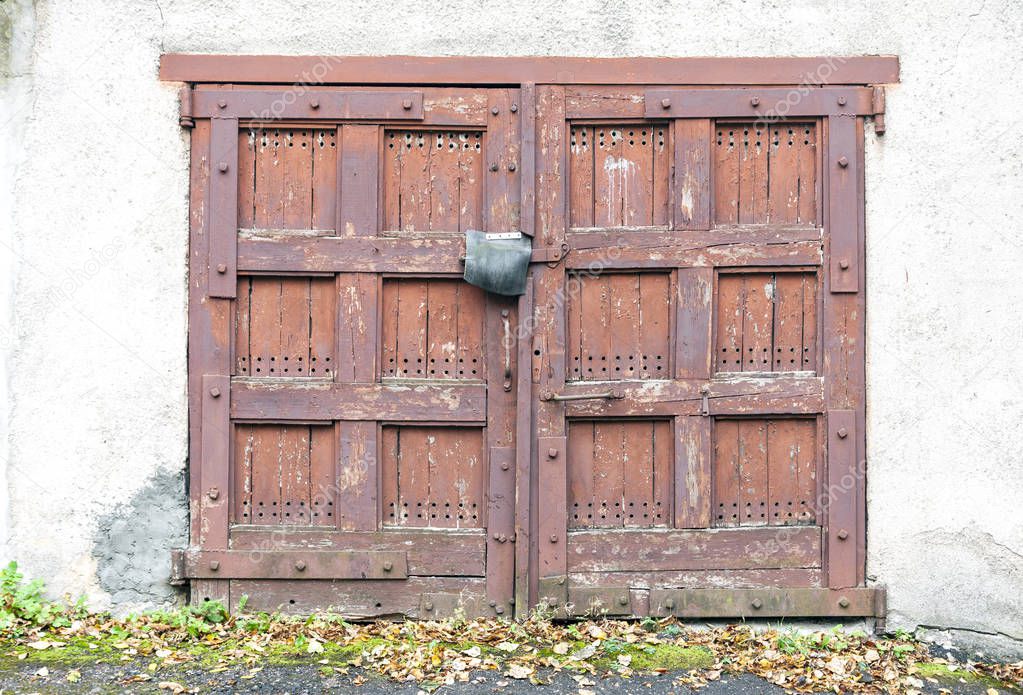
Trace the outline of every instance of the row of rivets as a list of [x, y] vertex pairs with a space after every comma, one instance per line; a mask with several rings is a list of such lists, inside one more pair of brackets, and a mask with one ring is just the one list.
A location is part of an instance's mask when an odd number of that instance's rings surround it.
[[[403, 99], [402, 104], [402, 108], [405, 110], [411, 110], [414, 102], [410, 99]], [[312, 98], [309, 102], [309, 107], [314, 110], [318, 109], [320, 105], [319, 99]], [[216, 103], [220, 109], [225, 109], [227, 106], [227, 100], [221, 99]], [[517, 110], [517, 106], [513, 105], [512, 110], [513, 112]], [[496, 106], [492, 112], [496, 115], [497, 113]]]

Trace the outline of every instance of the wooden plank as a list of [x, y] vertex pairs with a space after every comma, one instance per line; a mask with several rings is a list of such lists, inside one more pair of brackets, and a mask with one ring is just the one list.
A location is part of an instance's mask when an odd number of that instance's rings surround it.
[[828, 154], [827, 158], [828, 212], [826, 230], [829, 243], [830, 291], [834, 293], [854, 293], [859, 291], [859, 259], [858, 208], [862, 207], [858, 193], [859, 172], [860, 168], [857, 141], [857, 119], [847, 116], [834, 116], [828, 119]]
[[248, 610], [304, 615], [325, 612], [352, 620], [361, 620], [405, 616], [412, 619], [428, 619], [454, 617], [453, 613], [448, 615], [437, 615], [423, 610], [421, 596], [429, 593], [461, 594], [467, 603], [475, 598], [485, 599], [485, 584], [483, 578], [453, 577], [411, 577], [404, 581], [352, 579], [348, 580], [230, 580], [232, 595], [249, 595]]
[[711, 153], [712, 123], [709, 119], [679, 119], [674, 122], [674, 177], [672, 191], [674, 229], [687, 230], [710, 230], [711, 195]]
[[515, 527], [515, 474], [514, 470], [515, 448], [507, 446], [492, 446], [489, 453], [486, 521], [487, 539], [487, 598], [499, 603], [510, 612], [514, 599]]
[[714, 269], [709, 267], [697, 268], [679, 268], [677, 272], [676, 329], [675, 377], [682, 379], [710, 379], [711, 367], [713, 349], [711, 344], [713, 328], [712, 318], [714, 286]]
[[754, 619], [765, 617], [778, 617], [873, 616], [875, 612], [875, 588], [866, 588], [836, 591], [817, 588], [747, 589], [657, 589], [650, 592], [650, 614], [659, 617], [733, 617]]
[[808, 266], [821, 264], [820, 242], [796, 242], [789, 244], [766, 245], [739, 243], [722, 246], [709, 244], [693, 249], [676, 246], [641, 247], [628, 244], [627, 236], [613, 252], [595, 249], [573, 250], [566, 256], [566, 266], [570, 269], [587, 269], [597, 264], [605, 270], [628, 269], [658, 269], [685, 266]]
[[706, 528], [712, 525], [712, 504], [713, 498], [711, 484], [713, 459], [711, 432], [712, 421], [710, 417], [681, 416], [674, 419], [675, 440], [674, 453], [675, 485], [674, 496], [674, 528]]
[[370, 551], [399, 551], [407, 554], [409, 575], [417, 576], [485, 576], [486, 533], [478, 530], [391, 529], [376, 532], [338, 531], [316, 528], [285, 527], [273, 530], [249, 526], [234, 526], [232, 530], [232, 550], [255, 551], [269, 547], [281, 550], [309, 549], [324, 551], [347, 550]]
[[540, 474], [542, 479], [537, 500], [539, 561], [538, 571], [540, 578], [562, 576], [566, 574], [567, 480], [567, 457], [566, 453], [567, 439], [562, 437], [541, 437], [537, 440]]
[[638, 293], [639, 320], [637, 327], [639, 331], [638, 350], [641, 359], [637, 374], [640, 379], [663, 379], [671, 373], [672, 298], [673, 290], [670, 273], [644, 273], [636, 275], [639, 282]]
[[230, 377], [222, 375], [204, 375], [202, 381], [202, 397], [203, 419], [201, 460], [203, 464], [203, 493], [200, 499], [202, 526], [199, 539], [203, 548], [218, 549], [228, 547], [228, 532], [230, 512], [230, 450], [232, 434], [230, 419], [231, 398]]
[[537, 199], [535, 230], [544, 247], [557, 248], [563, 241], [567, 223], [566, 181], [568, 152], [565, 116], [564, 88], [550, 85], [538, 86], [536, 93], [537, 149], [535, 194]]
[[228, 91], [196, 91], [193, 96], [193, 116], [200, 118], [251, 118], [262, 121], [297, 119], [356, 120], [362, 119], [383, 120], [421, 120], [423, 116], [423, 93], [419, 91], [318, 91], [299, 94], [295, 92], [269, 89], [236, 89]]
[[310, 485], [310, 455], [309, 427], [304, 426], [281, 427], [280, 440], [280, 522], [284, 524], [307, 525], [311, 523], [309, 508], [311, 502]]
[[827, 585], [833, 588], [855, 586], [858, 582], [857, 553], [858, 534], [857, 511], [857, 487], [862, 484], [856, 462], [856, 446], [857, 438], [856, 415], [853, 410], [835, 409], [827, 412], [828, 441], [827, 514]]
[[767, 434], [766, 421], [762, 419], [738, 420], [739, 478], [739, 507], [740, 526], [763, 526], [768, 524], [768, 476], [767, 453]]
[[[624, 382], [615, 386], [621, 392], [622, 398], [595, 398], [583, 400], [569, 400], [563, 404], [568, 417], [615, 417], [702, 415], [703, 388], [707, 387], [710, 415], [790, 413], [818, 413], [823, 411], [824, 383], [820, 377], [797, 375], [773, 376], [730, 376], [708, 382], [701, 380], [680, 380], [657, 382]], [[570, 383], [557, 393], [575, 396], [607, 392], [606, 384]]]
[[377, 445], [377, 424], [371, 421], [343, 421], [338, 424], [338, 471], [334, 494], [337, 500], [337, 524], [342, 530], [359, 531], [375, 531], [378, 527], [380, 515], [378, 504], [379, 472]]
[[337, 234], [344, 237], [365, 236], [375, 236], [378, 228], [378, 187], [379, 127], [375, 125], [347, 124], [341, 127], [340, 182], [341, 193], [338, 214]]
[[676, 570], [664, 570], [650, 571], [639, 569], [617, 572], [573, 572], [568, 575], [568, 581], [571, 586], [585, 587], [622, 586], [638, 589], [689, 588], [718, 588], [725, 586], [732, 588], [767, 588], [818, 587], [821, 582], [821, 570], [817, 568], [786, 568], [782, 569]]
[[387, 580], [406, 579], [408, 575], [406, 553], [397, 551], [336, 550], [327, 551], [264, 549], [258, 552], [239, 550], [187, 550], [184, 555], [186, 576], [190, 578], [211, 579], [263, 578], [268, 579], [375, 579]]
[[309, 421], [344, 420], [384, 420], [481, 422], [485, 415], [486, 387], [478, 384], [452, 384], [448, 385], [403, 383], [369, 384], [351, 384], [316, 381], [274, 380], [237, 380], [233, 381], [232, 417], [243, 420], [286, 420]]
[[337, 163], [338, 155], [337, 128], [326, 129], [320, 128], [311, 131], [312, 167], [311, 214], [310, 228], [320, 230], [333, 230], [337, 219], [338, 189], [337, 182], [338, 168]]
[[334, 426], [312, 426], [310, 432], [310, 523], [314, 525], [333, 527], [337, 525], [339, 505], [337, 487], [338, 473], [337, 434]]
[[897, 56], [770, 57], [715, 58], [707, 57], [666, 58], [502, 57], [473, 56], [470, 60], [464, 57], [362, 56], [278, 56], [212, 55], [172, 53], [161, 55], [160, 80], [172, 81], [222, 83], [251, 83], [306, 84], [310, 74], [319, 76], [322, 84], [513, 84], [521, 82], [595, 84], [664, 84], [717, 85], [739, 84], [790, 85], [803, 83], [810, 74], [821, 84], [881, 84], [899, 82], [899, 60]]
[[490, 116], [486, 133], [486, 152], [489, 165], [486, 169], [486, 200], [485, 229], [489, 232], [519, 231], [521, 227], [520, 220], [520, 191], [519, 172], [520, 146], [520, 120], [512, 105], [518, 110], [519, 90], [492, 89], [488, 91]]
[[[515, 428], [516, 455], [514, 464], [515, 476], [515, 576], [514, 580], [515, 620], [522, 619], [528, 612], [530, 605], [530, 583], [531, 569], [535, 574], [535, 563], [530, 562], [536, 538], [533, 522], [533, 493], [537, 467], [533, 465], [532, 416], [532, 374], [534, 309], [533, 298], [533, 275], [527, 275], [525, 293], [519, 297], [517, 312], [519, 322], [517, 326], [517, 372], [514, 385], [516, 407]], [[531, 97], [533, 92], [532, 88], [524, 88], [524, 109], [529, 115], [523, 114], [524, 133], [530, 130], [524, 123], [532, 123]], [[524, 220], [531, 220], [525, 194], [523, 212]]]
[[738, 219], [739, 223], [766, 223], [768, 219], [768, 149], [766, 141], [766, 126], [758, 122], [735, 124], [736, 140], [739, 162], [739, 192]]
[[774, 276], [767, 273], [752, 273], [744, 275], [743, 280], [744, 285], [743, 300], [742, 370], [758, 372], [770, 371], [772, 350], [771, 343], [773, 324], [773, 308]]
[[609, 571], [632, 571], [642, 567], [645, 571], [664, 571], [775, 568], [806, 568], [821, 567], [821, 533], [818, 527], [792, 527], [787, 529], [753, 528], [705, 530], [642, 530], [622, 529], [578, 530], [569, 533], [567, 566], [569, 572]]
[[571, 227], [595, 227], [593, 214], [594, 194], [594, 127], [585, 125], [579, 125], [571, 127], [569, 149], [569, 223]]
[[[311, 278], [309, 291], [310, 301], [310, 338], [308, 354], [304, 369], [299, 364], [298, 375], [313, 377], [334, 375], [338, 366], [336, 348], [336, 343], [339, 332], [337, 328], [339, 320], [337, 278]], [[368, 363], [371, 369], [375, 361], [375, 350], [359, 354], [359, 362]]]
[[211, 120], [210, 153], [210, 165], [212, 169], [209, 181], [209, 278], [208, 292], [210, 297], [231, 298], [236, 297], [237, 285], [238, 176], [239, 155], [238, 151], [239, 129], [237, 119], [215, 118]]
[[786, 118], [835, 114], [868, 115], [873, 114], [872, 89], [860, 87], [805, 87], [801, 89], [760, 87], [744, 88], [704, 89], [672, 88], [652, 88], [645, 91], [645, 117], [650, 118], [746, 118], [764, 123]]

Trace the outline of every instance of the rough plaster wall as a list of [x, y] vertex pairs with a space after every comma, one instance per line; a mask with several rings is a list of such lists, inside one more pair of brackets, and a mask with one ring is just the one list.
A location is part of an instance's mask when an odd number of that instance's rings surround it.
[[36, 94], [25, 128], [24, 147], [31, 155], [16, 175], [14, 340], [7, 353], [10, 364], [10, 552], [59, 591], [88, 589], [95, 600], [109, 599], [112, 589], [98, 583], [102, 522], [122, 500], [152, 499], [145, 489], [185, 466], [185, 361], [186, 146], [175, 119], [175, 88], [155, 80], [160, 51], [287, 54], [815, 55], [893, 53], [902, 57], [902, 84], [889, 90], [887, 136], [867, 141], [869, 492], [869, 574], [890, 586], [891, 626], [957, 628], [955, 638], [1005, 636], [988, 642], [1006, 651], [1018, 648], [1023, 635], [1023, 524], [1018, 508], [1023, 487], [1021, 325], [1016, 317], [1023, 286], [1015, 275], [1023, 258], [1017, 230], [1023, 220], [1020, 84], [1023, 11], [1014, 0], [878, 0], [867, 4], [833, 0], [655, 0], [480, 3], [464, 0], [382, 3], [131, 0], [77, 3], [46, 1], [37, 6], [33, 76]]

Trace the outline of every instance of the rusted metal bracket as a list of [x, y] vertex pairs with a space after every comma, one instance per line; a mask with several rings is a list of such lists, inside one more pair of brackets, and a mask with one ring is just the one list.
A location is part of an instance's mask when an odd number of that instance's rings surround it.
[[192, 549], [177, 549], [172, 551], [172, 566], [171, 583], [182, 583], [188, 579], [406, 579], [408, 575], [406, 552], [375, 551], [239, 550], [207, 551]]
[[465, 595], [457, 593], [423, 593], [420, 598], [419, 607], [419, 617], [427, 619], [446, 618], [458, 615], [468, 618], [508, 616], [511, 612], [512, 606], [503, 606], [499, 602], [475, 595]]
[[257, 121], [300, 118], [305, 119], [344, 120], [372, 119], [387, 120], [422, 120], [424, 116], [423, 107], [423, 93], [419, 91], [386, 92], [378, 91], [323, 91], [309, 90], [302, 94], [294, 90], [233, 90], [217, 91], [197, 91], [193, 96], [193, 116], [204, 118], [234, 118]]
[[179, 91], [179, 126], [186, 128], [190, 128], [194, 127], [194, 122], [192, 112], [192, 89], [190, 84], [184, 84]]
[[886, 617], [887, 619], [887, 591], [885, 586], [874, 587], [874, 604], [875, 608], [874, 617], [874, 628], [875, 634], [881, 635], [887, 632]]
[[562, 576], [546, 577], [540, 578], [538, 584], [538, 604], [545, 605], [556, 613], [560, 617], [565, 617], [565, 608], [568, 602], [568, 581], [567, 576], [561, 575]]
[[566, 612], [573, 616], [589, 616], [593, 617], [631, 615], [633, 614], [629, 587], [569, 587]]
[[885, 87], [881, 86], [874, 86], [872, 96], [872, 106], [875, 131], [876, 135], [881, 136], [885, 134], [886, 130], [885, 114], [886, 106], [886, 94]]
[[555, 263], [561, 261], [569, 252], [569, 247], [567, 243], [562, 243], [559, 247], [536, 248], [532, 250], [531, 262], [536, 263]]
[[877, 612], [877, 588], [854, 588], [835, 590], [820, 588], [793, 588], [789, 589], [655, 589], [650, 592], [650, 615], [657, 617], [707, 618], [812, 617], [846, 616], [861, 617], [874, 616]]
[[869, 88], [851, 87], [808, 88], [803, 90], [787, 88], [647, 89], [645, 93], [645, 114], [647, 118], [757, 118], [772, 121], [796, 117], [842, 115], [869, 115], [873, 114], [872, 93]]

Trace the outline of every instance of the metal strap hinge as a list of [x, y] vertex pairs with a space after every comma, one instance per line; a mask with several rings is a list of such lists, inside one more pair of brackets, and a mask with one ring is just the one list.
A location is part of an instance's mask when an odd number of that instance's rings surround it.
[[872, 104], [875, 132], [878, 136], [884, 135], [886, 128], [885, 118], [886, 100], [886, 94], [884, 86], [874, 86], [872, 96]]
[[532, 251], [531, 262], [538, 263], [554, 263], [563, 259], [569, 253], [569, 247], [567, 243], [562, 243], [559, 247], [535, 248]]
[[190, 128], [194, 127], [193, 113], [192, 108], [192, 89], [189, 84], [185, 84], [179, 91], [179, 126], [186, 128]]

